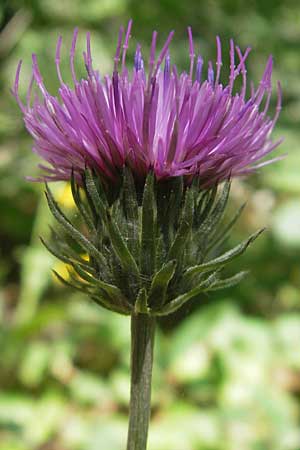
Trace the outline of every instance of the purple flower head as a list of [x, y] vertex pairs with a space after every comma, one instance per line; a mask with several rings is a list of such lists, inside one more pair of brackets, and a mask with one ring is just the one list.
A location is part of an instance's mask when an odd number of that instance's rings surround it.
[[[243, 52], [230, 40], [230, 64], [228, 84], [224, 86], [220, 83], [222, 60], [220, 40], [217, 36], [217, 57], [215, 65], [209, 60], [207, 67], [201, 56], [195, 54], [191, 28], [188, 28], [190, 66], [188, 72], [178, 73], [175, 65], [171, 65], [169, 48], [174, 32], [170, 33], [162, 49], [157, 56], [156, 47], [157, 31], [153, 32], [149, 61], [144, 62], [139, 44], [136, 49], [133, 70], [129, 72], [126, 65], [126, 56], [132, 25], [130, 20], [126, 32], [120, 30], [112, 75], [103, 77], [93, 68], [89, 32], [86, 38], [86, 50], [83, 54], [87, 75], [85, 79], [77, 80], [74, 65], [75, 50], [78, 30], [75, 30], [70, 53], [70, 66], [74, 86], [68, 86], [63, 80], [60, 69], [60, 54], [62, 38], [58, 39], [55, 61], [60, 85], [58, 96], [53, 96], [47, 91], [38, 67], [36, 55], [32, 56], [32, 76], [25, 105], [20, 98], [18, 92], [21, 61], [18, 65], [13, 93], [23, 113], [26, 127], [35, 140], [33, 150], [49, 164], [40, 166], [44, 174], [39, 180], [69, 180], [72, 172], [79, 175], [87, 166], [106, 178], [115, 181], [124, 165], [129, 166], [137, 179], [144, 179], [149, 171], [153, 170], [157, 179], [185, 175], [190, 179], [194, 176], [199, 176], [203, 187], [208, 187], [231, 176], [246, 174], [279, 158], [260, 162], [262, 158], [271, 152], [280, 142], [272, 142], [270, 136], [278, 117], [281, 107], [281, 90], [279, 82], [275, 115], [272, 119], [267, 115], [271, 96], [272, 56], [268, 59], [262, 78], [257, 88], [251, 85], [247, 96], [246, 60], [251, 48]], [[236, 78], [241, 78], [240, 89], [236, 90], [234, 86]], [[38, 88], [33, 95], [33, 86]]]

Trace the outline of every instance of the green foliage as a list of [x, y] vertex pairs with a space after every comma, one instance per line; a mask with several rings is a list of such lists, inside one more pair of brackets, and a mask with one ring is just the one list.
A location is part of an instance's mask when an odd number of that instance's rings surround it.
[[[258, 445], [267, 450], [297, 449], [299, 412], [296, 398], [299, 363], [298, 353], [292, 343], [300, 337], [300, 318], [287, 314], [273, 321], [245, 316], [230, 299], [206, 308], [192, 315], [172, 331], [167, 340], [162, 334], [158, 335], [154, 375], [153, 409], [154, 413], [149, 442], [149, 450], [211, 449], [230, 450], [238, 441], [241, 446], [251, 449]], [[122, 317], [105, 311], [101, 314], [91, 305], [73, 295], [65, 305], [68, 322], [47, 313], [48, 321], [43, 326], [43, 330], [23, 334], [23, 345], [28, 343], [28, 351], [24, 352], [16, 366], [15, 375], [24, 392], [8, 390], [0, 395], [0, 429], [5, 429], [0, 448], [38, 449], [45, 442], [52, 446], [59, 445], [63, 448], [93, 449], [99, 442], [111, 442], [112, 449], [122, 450], [126, 434], [129, 375], [128, 369], [129, 323]], [[14, 346], [11, 335], [1, 352]], [[36, 321], [45, 313], [45, 306], [40, 308]], [[65, 331], [64, 336], [56, 331], [60, 328]], [[31, 396], [39, 392], [37, 400]], [[248, 429], [248, 434], [238, 431]], [[55, 309], [60, 310], [61, 306], [57, 304]]]

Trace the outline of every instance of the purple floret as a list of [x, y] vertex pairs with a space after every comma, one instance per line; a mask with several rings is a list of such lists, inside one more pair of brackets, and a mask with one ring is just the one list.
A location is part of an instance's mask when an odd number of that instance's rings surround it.
[[[217, 36], [217, 52], [216, 71], [210, 60], [207, 67], [207, 79], [204, 79], [204, 62], [200, 54], [196, 58], [191, 28], [188, 27], [190, 68], [188, 72], [178, 73], [175, 65], [171, 66], [169, 48], [174, 32], [170, 33], [159, 55], [156, 58], [156, 47], [157, 31], [153, 33], [147, 73], [144, 67], [140, 44], [136, 49], [133, 68], [130, 73], [126, 66], [126, 57], [132, 25], [130, 20], [126, 33], [120, 29], [112, 76], [101, 78], [98, 71], [93, 69], [89, 32], [86, 39], [87, 47], [83, 54], [87, 75], [86, 79], [77, 80], [74, 65], [75, 52], [78, 29], [75, 30], [70, 53], [70, 66], [74, 86], [68, 86], [63, 80], [60, 69], [60, 54], [62, 38], [58, 39], [55, 61], [60, 86], [57, 97], [51, 95], [45, 87], [39, 70], [36, 55], [32, 56], [32, 76], [25, 105], [20, 98], [18, 92], [21, 61], [18, 65], [13, 93], [23, 113], [26, 127], [34, 139], [33, 151], [49, 164], [40, 166], [44, 173], [39, 180], [69, 180], [72, 172], [80, 176], [87, 166], [96, 171], [99, 175], [114, 181], [118, 178], [121, 169], [126, 165], [131, 168], [136, 178], [143, 180], [149, 171], [153, 170], [158, 180], [184, 175], [190, 180], [195, 176], [199, 176], [203, 187], [208, 187], [229, 177], [247, 174], [278, 159], [261, 160], [278, 146], [281, 141], [273, 142], [270, 137], [281, 109], [281, 88], [278, 82], [277, 104], [274, 118], [267, 116], [272, 91], [271, 80], [273, 60], [270, 55], [258, 88], [250, 87], [250, 95], [246, 97], [247, 81], [245, 63], [251, 48], [243, 52], [230, 40], [230, 64], [228, 85], [223, 86], [220, 82], [222, 60], [220, 40]], [[236, 78], [241, 77], [241, 88], [237, 91], [233, 89]], [[33, 92], [34, 85], [40, 90], [40, 95]]]

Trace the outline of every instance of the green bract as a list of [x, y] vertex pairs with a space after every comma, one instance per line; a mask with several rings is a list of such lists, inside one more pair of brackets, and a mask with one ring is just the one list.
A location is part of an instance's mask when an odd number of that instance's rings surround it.
[[[46, 194], [50, 210], [61, 227], [52, 233], [54, 238], [51, 243], [43, 242], [49, 251], [62, 261], [70, 265], [74, 270], [70, 272], [70, 279], [66, 280], [55, 272], [56, 276], [64, 283], [85, 293], [98, 304], [108, 309], [122, 314], [143, 313], [155, 316], [162, 316], [174, 312], [189, 300], [197, 298], [201, 293], [231, 286], [237, 283], [247, 274], [243, 271], [229, 278], [221, 279], [221, 272], [225, 265], [243, 253], [263, 230], [258, 231], [231, 250], [220, 254], [220, 247], [238, 218], [243, 208], [238, 211], [227, 225], [221, 225], [230, 189], [230, 181], [225, 182], [219, 193], [217, 187], [203, 191], [195, 180], [191, 186], [185, 186], [182, 177], [157, 182], [153, 174], [149, 174], [143, 188], [139, 188], [129, 169], [124, 168], [123, 179], [117, 198], [109, 199], [105, 189], [98, 177], [89, 170], [85, 171], [81, 188], [72, 175], [71, 183], [73, 198], [87, 233], [84, 233], [73, 224], [60, 209], [48, 187]], [[87, 260], [81, 256], [84, 251], [88, 256]]]

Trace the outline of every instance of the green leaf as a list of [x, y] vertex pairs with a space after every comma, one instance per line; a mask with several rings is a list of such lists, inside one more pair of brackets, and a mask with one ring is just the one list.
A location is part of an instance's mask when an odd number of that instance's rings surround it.
[[230, 181], [226, 181], [223, 189], [221, 194], [216, 202], [214, 207], [204, 219], [200, 226], [200, 227], [197, 233], [201, 240], [203, 242], [207, 241], [207, 237], [210, 237], [217, 226], [222, 217], [227, 203], [230, 190]]
[[67, 234], [73, 238], [80, 246], [97, 260], [106, 264], [102, 255], [94, 245], [82, 234], [75, 228], [63, 213], [58, 206], [47, 184], [46, 185], [46, 190], [47, 188], [46, 196], [48, 203], [50, 209], [53, 215], [56, 219], [61, 225]]
[[131, 273], [135, 276], [138, 281], [139, 277], [139, 271], [135, 260], [133, 256], [129, 250], [123, 238], [117, 225], [112, 218], [108, 205], [105, 205], [102, 200], [97, 189], [94, 178], [91, 172], [88, 169], [86, 172], [86, 183], [87, 189], [89, 193], [94, 204], [96, 210], [101, 217], [105, 225], [111, 241], [112, 247], [115, 253], [119, 260], [122, 267], [127, 273]]
[[135, 309], [135, 313], [143, 313], [147, 314], [149, 311], [148, 305], [147, 302], [147, 295], [146, 288], [144, 287], [142, 287], [139, 292], [137, 296], [134, 309]]
[[121, 203], [127, 226], [127, 238], [129, 250], [131, 251], [136, 260], [139, 258], [139, 216], [138, 205], [135, 186], [134, 180], [130, 169], [125, 166], [123, 174], [123, 178], [122, 197]]
[[159, 228], [162, 232], [165, 245], [169, 250], [170, 243], [174, 238], [175, 231], [180, 218], [180, 214], [183, 201], [184, 183], [182, 176], [160, 181], [156, 186], [157, 215], [157, 220]]
[[167, 315], [174, 312], [181, 307], [188, 301], [196, 297], [201, 293], [209, 290], [219, 279], [219, 269], [211, 274], [208, 278], [192, 289], [186, 293], [179, 296], [167, 304], [155, 314], [161, 316]]
[[249, 271], [242, 271], [233, 276], [228, 278], [222, 279], [216, 282], [209, 290], [212, 291], [227, 288], [234, 286], [244, 279], [249, 273]]
[[159, 233], [159, 235], [156, 240], [156, 253], [155, 258], [156, 256], [155, 267], [155, 271], [159, 270], [162, 266], [164, 263], [166, 256], [166, 252], [164, 240], [163, 235], [162, 233]]
[[129, 241], [128, 237], [129, 235], [129, 231], [128, 222], [124, 214], [123, 209], [122, 201], [119, 197], [118, 199], [114, 201], [110, 208], [111, 215], [121, 234], [129, 247]]
[[195, 209], [195, 224], [197, 229], [209, 214], [213, 206], [217, 192], [217, 185], [215, 185], [212, 189], [200, 193], [197, 206]]
[[51, 244], [47, 242], [41, 237], [40, 238], [40, 239], [42, 243], [49, 252], [54, 256], [63, 262], [71, 265], [75, 262], [79, 265], [85, 270], [91, 273], [91, 274], [95, 274], [95, 270], [85, 261], [83, 260], [78, 256], [74, 259], [71, 255], [71, 257], [66, 255], [62, 253], [56, 248]]
[[126, 218], [133, 221], [138, 221], [138, 204], [137, 200], [135, 184], [133, 176], [131, 170], [125, 166], [123, 173], [122, 199], [123, 201], [122, 203], [124, 207], [124, 213]]
[[176, 260], [171, 260], [162, 267], [155, 275], [152, 282], [149, 294], [149, 298], [148, 303], [151, 308], [161, 306], [165, 303], [166, 298], [166, 294], [169, 283], [174, 275], [176, 267]]
[[86, 281], [91, 285], [94, 285], [97, 289], [97, 287], [104, 291], [105, 293], [111, 300], [116, 306], [120, 306], [121, 311], [122, 310], [126, 309], [126, 311], [131, 311], [131, 305], [122, 292], [117, 286], [107, 283], [97, 278], [92, 276], [84, 271], [80, 266], [73, 262], [72, 266], [79, 276]]
[[67, 241], [65, 236], [59, 230], [55, 230], [51, 227], [50, 227], [52, 234], [52, 240], [51, 244], [47, 243], [49, 251], [54, 250], [56, 254], [53, 252], [54, 256], [59, 257], [59, 254], [68, 257], [72, 263], [72, 261], [77, 263], [85, 270], [89, 272], [94, 275], [101, 270], [101, 274], [107, 281], [111, 279], [112, 275], [108, 257], [107, 256], [105, 245], [99, 251], [102, 255], [101, 261], [97, 261], [89, 255], [89, 261], [87, 261], [81, 257], [81, 255], [75, 250], [72, 247]]
[[93, 205], [99, 217], [100, 220], [101, 218], [104, 222], [105, 220], [105, 211], [107, 206], [108, 206], [103, 195], [101, 197], [97, 188], [95, 180], [93, 174], [90, 169], [86, 169], [85, 174], [85, 183], [87, 192], [89, 195]]
[[184, 186], [183, 176], [176, 177], [172, 180], [172, 189], [171, 187], [169, 198], [168, 198], [166, 207], [167, 207], [167, 220], [170, 228], [173, 228], [172, 224], [176, 225], [179, 221], [181, 208], [183, 200]]
[[150, 172], [147, 177], [144, 189], [142, 207], [142, 219], [141, 242], [140, 267], [142, 274], [151, 277], [154, 271], [155, 264], [156, 244], [156, 215], [157, 215], [155, 198], [154, 191], [154, 175]]
[[132, 313], [125, 309], [121, 309], [121, 308], [105, 298], [104, 295], [100, 295], [99, 291], [97, 291], [97, 292], [93, 294], [89, 294], [89, 298], [95, 303], [99, 306], [108, 310], [124, 315], [129, 315]]
[[222, 255], [212, 260], [202, 264], [190, 268], [185, 272], [184, 277], [185, 282], [193, 276], [203, 272], [214, 270], [218, 268], [223, 266], [242, 254], [247, 248], [265, 229], [261, 229], [254, 233], [247, 239], [232, 249], [228, 251]]
[[121, 314], [129, 314], [129, 311], [123, 307], [120, 307], [119, 303], [115, 303], [110, 296], [109, 297], [104, 289], [100, 288], [100, 290], [95, 288], [90, 284], [85, 283], [81, 282], [75, 278], [73, 274], [69, 270], [69, 275], [72, 282], [65, 279], [59, 274], [54, 270], [53, 271], [54, 274], [60, 282], [66, 286], [79, 291], [87, 295], [95, 302], [99, 305], [105, 308]]
[[54, 256], [63, 262], [67, 264], [70, 264], [72, 260], [67, 256], [63, 254], [58, 250], [51, 245], [51, 244], [46, 242], [41, 236], [40, 239], [40, 240], [45, 248]]
[[85, 286], [74, 283], [74, 284], [68, 281], [61, 276], [58, 272], [53, 269], [52, 271], [58, 280], [63, 284], [68, 287], [70, 287], [73, 289], [79, 290], [79, 291], [84, 293], [86, 295], [90, 295], [91, 293], [87, 284]]
[[73, 199], [77, 208], [80, 213], [82, 218], [91, 232], [95, 234], [96, 234], [96, 229], [94, 224], [92, 215], [89, 212], [86, 208], [80, 196], [80, 191], [79, 187], [76, 183], [76, 182], [73, 170], [72, 169], [71, 180], [71, 188]]
[[178, 259], [179, 256], [182, 257], [184, 252], [184, 247], [187, 240], [189, 238], [192, 227], [193, 222], [194, 202], [194, 194], [192, 189], [187, 189], [185, 195], [185, 199], [182, 216], [179, 227], [174, 240], [169, 251], [168, 256], [168, 260], [174, 259]]
[[231, 185], [231, 184], [230, 180], [226, 180], [222, 191], [217, 201], [216, 202], [211, 214], [210, 215], [210, 220], [214, 227], [216, 227], [219, 223], [222, 218], [228, 201]]
[[133, 275], [138, 281], [139, 277], [139, 270], [135, 260], [133, 256], [129, 250], [121, 234], [117, 225], [112, 218], [109, 209], [106, 212], [106, 220], [107, 228], [113, 249], [116, 255], [120, 261], [122, 268], [127, 272]]
[[207, 254], [210, 250], [218, 245], [219, 247], [228, 237], [229, 233], [239, 218], [243, 211], [247, 203], [243, 203], [238, 209], [231, 220], [220, 230], [221, 231], [214, 236], [213, 235], [209, 245], [206, 249]]

